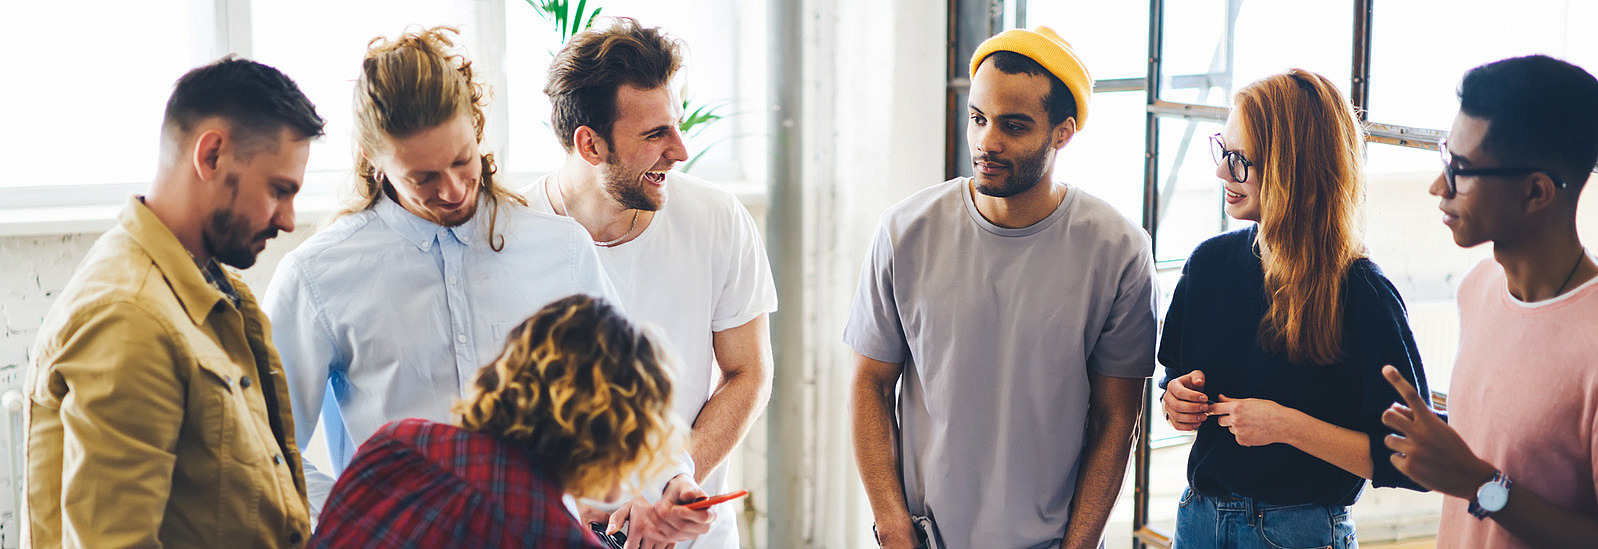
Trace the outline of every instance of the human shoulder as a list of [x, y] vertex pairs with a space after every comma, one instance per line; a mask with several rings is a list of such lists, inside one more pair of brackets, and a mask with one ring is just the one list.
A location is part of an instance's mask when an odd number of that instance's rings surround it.
[[309, 262], [330, 254], [336, 256], [345, 248], [359, 245], [372, 234], [382, 230], [382, 224], [376, 212], [371, 209], [341, 215], [317, 231], [285, 255], [283, 262]]
[[880, 226], [891, 233], [901, 234], [909, 228], [945, 221], [950, 215], [963, 215], [964, 203], [961, 193], [966, 192], [969, 178], [959, 177], [919, 190], [890, 207], [882, 214]]
[[1151, 247], [1147, 232], [1127, 218], [1106, 201], [1078, 187], [1072, 186], [1067, 193], [1074, 194], [1074, 198], [1068, 196], [1066, 200], [1070, 201], [1066, 222], [1075, 227], [1089, 228], [1095, 235], [1096, 239], [1116, 247], [1134, 252], [1145, 251]]
[[1344, 288], [1345, 301], [1349, 304], [1346, 310], [1359, 311], [1369, 308], [1383, 311], [1387, 314], [1405, 316], [1406, 307], [1396, 287], [1385, 275], [1381, 268], [1373, 261], [1366, 257], [1360, 257], [1349, 268]]
[[[495, 229], [505, 238], [503, 249], [498, 253], [520, 253], [524, 250], [546, 255], [553, 249], [548, 244], [557, 243], [569, 244], [572, 251], [582, 249], [577, 245], [591, 242], [586, 229], [574, 219], [513, 202], [503, 200], [499, 202]], [[489, 215], [480, 211], [477, 215]]]

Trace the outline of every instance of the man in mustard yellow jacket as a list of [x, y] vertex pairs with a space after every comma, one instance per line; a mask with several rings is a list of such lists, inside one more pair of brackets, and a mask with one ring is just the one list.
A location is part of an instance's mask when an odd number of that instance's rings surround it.
[[293, 199], [302, 184], [311, 138], [321, 135], [324, 122], [293, 81], [269, 66], [230, 57], [189, 72], [178, 81], [166, 108], [157, 176], [147, 195], [131, 197], [113, 228], [98, 240], [45, 318], [27, 375], [25, 547], [298, 547], [310, 536], [311, 520], [286, 384], [266, 319], [241, 279], [218, 264], [247, 269], [277, 232], [294, 229]]

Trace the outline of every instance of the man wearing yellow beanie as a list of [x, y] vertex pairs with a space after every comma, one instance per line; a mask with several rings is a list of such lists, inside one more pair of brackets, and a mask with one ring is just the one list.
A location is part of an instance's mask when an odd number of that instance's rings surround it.
[[1052, 179], [1057, 154], [1085, 123], [1093, 80], [1069, 44], [1048, 28], [1006, 31], [981, 44], [973, 57], [967, 132], [975, 176], [957, 178], [914, 194], [884, 214], [863, 271], [843, 340], [856, 351], [853, 408], [856, 456], [882, 547], [1097, 547], [1122, 482], [1146, 377], [1153, 372], [1156, 296], [1150, 243], [1145, 233], [1102, 200]]

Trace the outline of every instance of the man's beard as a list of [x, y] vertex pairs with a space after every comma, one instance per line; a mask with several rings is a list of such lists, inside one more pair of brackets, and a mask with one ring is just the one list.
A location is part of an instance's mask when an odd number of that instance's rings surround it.
[[649, 195], [645, 190], [643, 180], [643, 171], [633, 172], [622, 167], [616, 154], [612, 151], [606, 159], [608, 166], [605, 178], [605, 190], [610, 196], [625, 208], [647, 211], [658, 211], [663, 205], [660, 201]]
[[1003, 184], [993, 184], [978, 173], [976, 190], [985, 195], [997, 198], [1006, 198], [1017, 195], [1032, 189], [1042, 181], [1050, 143], [1045, 141], [1037, 150], [1029, 154], [1023, 154], [1015, 161], [1003, 161], [986, 154], [975, 160], [1005, 164], [1009, 169]]
[[277, 237], [278, 230], [270, 227], [258, 233], [252, 231], [248, 221], [237, 214], [232, 208], [238, 197], [239, 175], [231, 174], [225, 177], [224, 183], [233, 191], [233, 201], [225, 208], [216, 209], [211, 213], [202, 229], [202, 243], [207, 252], [217, 261], [241, 269], [246, 269], [256, 264], [258, 252], [253, 249], [253, 244], [257, 241]]

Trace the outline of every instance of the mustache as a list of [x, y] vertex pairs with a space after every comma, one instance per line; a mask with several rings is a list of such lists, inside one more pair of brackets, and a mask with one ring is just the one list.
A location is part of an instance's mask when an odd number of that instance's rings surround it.
[[258, 234], [256, 236], [253, 240], [269, 240], [277, 237], [280, 231], [274, 228], [265, 230]]
[[1013, 162], [1012, 162], [995, 157], [990, 153], [985, 153], [973, 159], [974, 162], [982, 162], [994, 164], [1007, 168], [1014, 168]]

